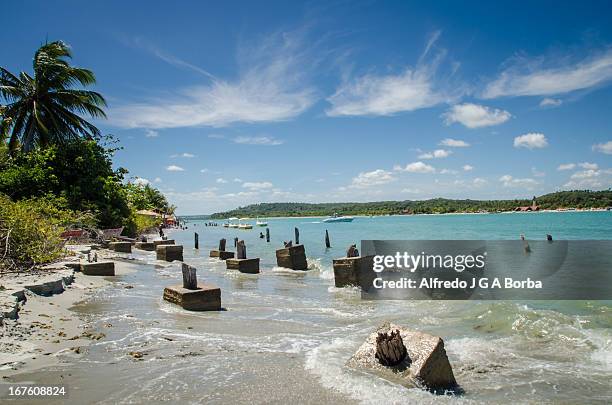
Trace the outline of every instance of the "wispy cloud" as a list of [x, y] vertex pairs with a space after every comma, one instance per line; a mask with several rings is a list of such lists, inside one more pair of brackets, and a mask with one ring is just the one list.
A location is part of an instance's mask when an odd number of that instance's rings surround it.
[[545, 98], [543, 99], [542, 99], [540, 103], [539, 102], [540, 107], [556, 107], [561, 105], [562, 104], [562, 100], [560, 99], [549, 98]]
[[169, 157], [173, 158], [177, 158], [179, 157], [186, 158], [193, 158], [196, 156], [193, 154], [189, 153], [185, 152], [185, 153], [178, 154], [174, 154]]
[[242, 187], [252, 190], [264, 190], [273, 188], [273, 184], [270, 182], [243, 182]]
[[500, 177], [499, 181], [503, 184], [504, 187], [518, 187], [532, 189], [539, 183], [537, 181], [531, 178], [515, 178], [510, 175], [505, 175]]
[[435, 173], [435, 168], [432, 166], [419, 161], [411, 163], [403, 167], [396, 165], [393, 170], [413, 173]]
[[463, 91], [458, 88], [451, 90], [446, 80], [439, 78], [438, 71], [440, 66], [446, 55], [446, 51], [440, 50], [431, 60], [427, 60], [427, 56], [432, 52], [432, 48], [440, 36], [440, 32], [435, 32], [426, 44], [425, 50], [415, 67], [405, 67], [397, 74], [380, 74], [368, 73], [345, 81], [327, 100], [332, 106], [327, 110], [327, 116], [359, 116], [364, 115], [383, 116], [430, 107], [456, 99]]
[[593, 145], [592, 149], [595, 151], [603, 153], [612, 155], [612, 140], [607, 142]]
[[442, 140], [439, 144], [440, 146], [453, 147], [457, 148], [460, 147], [468, 147], [471, 145], [470, 144], [462, 140], [458, 140], [450, 138], [447, 138]]
[[[239, 64], [242, 68], [236, 80], [226, 80], [218, 78], [203, 70], [210, 84], [197, 84], [183, 89], [172, 95], [142, 101], [138, 103], [122, 105], [110, 110], [109, 115], [111, 123], [120, 127], [166, 128], [204, 126], [220, 127], [239, 122], [256, 123], [288, 120], [300, 114], [311, 106], [316, 100], [315, 90], [308, 85], [306, 66], [312, 66], [311, 60], [302, 48], [302, 42], [297, 36], [290, 33], [280, 33], [266, 39], [256, 46], [252, 46], [239, 52]], [[199, 69], [165, 53], [153, 52], [157, 57], [169, 63], [198, 70]]]
[[451, 109], [442, 115], [447, 125], [454, 123], [460, 123], [469, 128], [478, 128], [502, 124], [511, 118], [511, 114], [507, 111], [471, 103], [463, 103], [451, 107]]
[[465, 171], [471, 171], [475, 168], [474, 167], [468, 164], [467, 164], [462, 167], [462, 169]]
[[441, 158], [445, 158], [451, 155], [453, 151], [441, 149], [438, 149], [431, 152], [424, 153], [418, 156], [419, 159], [428, 159]]
[[499, 74], [498, 78], [488, 84], [482, 94], [483, 98], [493, 98], [505, 96], [548, 96], [567, 93], [573, 91], [586, 89], [606, 83], [612, 79], [612, 49], [607, 49], [580, 60], [566, 55], [560, 57], [556, 55], [547, 57], [543, 56], [532, 59], [522, 56], [514, 58], [506, 63], [508, 67]]
[[572, 170], [573, 169], [577, 166], [576, 165], [575, 163], [569, 163], [565, 164], [562, 164], [557, 167], [557, 170], [560, 171]]
[[543, 133], [528, 133], [523, 135], [515, 137], [514, 140], [514, 147], [519, 148], [525, 148], [530, 149], [543, 148], [548, 146], [548, 141]]
[[234, 137], [233, 142], [237, 144], [262, 145], [274, 146], [283, 144], [285, 142], [282, 140], [280, 140], [273, 137], [265, 136], [239, 136], [235, 138]]
[[145, 132], [145, 137], [150, 138], [158, 137], [159, 135], [158, 131], [153, 130], [149, 129], [146, 129]]
[[226, 179], [222, 178], [217, 178], [216, 181], [216, 183], [221, 184], [225, 184], [229, 182]]
[[172, 172], [181, 172], [185, 170], [185, 169], [179, 166], [175, 165], [170, 165], [166, 167], [166, 170]]
[[352, 184], [348, 187], [353, 188], [359, 188], [359, 189], [382, 185], [389, 183], [395, 180], [391, 172], [382, 169], [378, 169], [373, 171], [367, 172], [362, 172], [352, 179]]

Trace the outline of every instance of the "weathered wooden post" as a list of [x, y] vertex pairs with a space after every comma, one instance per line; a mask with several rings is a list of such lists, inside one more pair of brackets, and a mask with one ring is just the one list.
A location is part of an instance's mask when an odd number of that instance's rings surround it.
[[226, 247], [226, 239], [222, 238], [219, 242], [218, 250], [211, 250], [209, 254], [209, 257], [216, 257], [222, 260], [225, 260], [229, 258], [233, 258], [234, 256], [234, 252], [231, 252], [225, 251]]
[[234, 247], [237, 247], [238, 239], [238, 237], [235, 237], [234, 240]]
[[246, 254], [246, 246], [244, 240], [237, 241], [236, 252], [236, 259], [230, 258], [226, 260], [226, 267], [229, 271], [229, 269], [238, 270], [243, 273], [250, 273], [255, 274], [260, 272], [259, 267], [259, 263], [260, 259], [258, 258], [247, 259]]
[[183, 288], [191, 290], [197, 289], [197, 285], [196, 268], [188, 265], [184, 263], [182, 263], [183, 286]]
[[236, 251], [236, 255], [237, 259], [246, 259], [246, 247], [244, 241], [245, 240], [241, 240], [237, 242]]
[[199, 249], [199, 236], [197, 232], [194, 235], [194, 240], [195, 238], [194, 243], [195, 249]]
[[327, 229], [325, 232], [325, 244], [326, 248], [330, 248], [331, 247], [330, 242], [328, 231]]
[[294, 229], [295, 237], [295, 244], [298, 245], [299, 245], [299, 230], [296, 226]]
[[266, 228], [266, 242], [268, 242], [269, 244], [270, 240], [270, 233], [269, 228]]
[[375, 358], [384, 366], [395, 366], [402, 362], [407, 357], [407, 351], [398, 329], [389, 333], [386, 332], [378, 333], [376, 340], [376, 349]]

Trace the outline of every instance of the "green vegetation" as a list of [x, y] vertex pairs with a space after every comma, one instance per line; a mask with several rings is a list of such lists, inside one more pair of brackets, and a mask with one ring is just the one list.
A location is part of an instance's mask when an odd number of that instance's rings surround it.
[[112, 158], [117, 149], [112, 147], [112, 136], [102, 137], [99, 129], [81, 117], [106, 117], [102, 108], [107, 104], [99, 93], [78, 87], [95, 84], [95, 76], [90, 70], [71, 66], [68, 61], [71, 56], [69, 47], [62, 42], [52, 42], [42, 46], [35, 52], [32, 75], [25, 72], [15, 75], [0, 67], [0, 124], [0, 251], [0, 267], [27, 267], [53, 260], [61, 254], [63, 244], [61, 233], [67, 229], [113, 228], [124, 227], [124, 235], [133, 236], [150, 228], [155, 220], [137, 215], [136, 210], [145, 209], [167, 212], [174, 210], [159, 191], [147, 185], [126, 184], [125, 177], [128, 172], [124, 168], [113, 169]]
[[[514, 210], [518, 207], [531, 205], [532, 199], [518, 200], [455, 200], [440, 198], [420, 201], [390, 201], [359, 203], [321, 203], [317, 204], [305, 203], [269, 203], [255, 204], [229, 211], [212, 214], [210, 218], [217, 219], [233, 217], [273, 217], [284, 216], [288, 217], [309, 216], [327, 216], [337, 213], [343, 215], [386, 215], [409, 214], [470, 213], [485, 211], [489, 212], [508, 211]], [[565, 191], [547, 194], [537, 198], [537, 205], [542, 209], [575, 208], [579, 209], [590, 208], [604, 208], [612, 206], [612, 191]]]
[[91, 226], [95, 222], [91, 215], [70, 210], [66, 206], [66, 200], [50, 196], [14, 202], [5, 195], [0, 194], [0, 269], [7, 269], [31, 267], [37, 264], [49, 262], [61, 256], [64, 242], [60, 236], [67, 227], [76, 224], [83, 226]]
[[84, 119], [78, 114], [86, 114], [92, 117], [106, 117], [101, 107], [106, 105], [104, 98], [96, 92], [72, 88], [77, 84], [87, 86], [95, 83], [95, 76], [91, 70], [71, 66], [67, 60], [72, 56], [69, 47], [59, 40], [42, 46], [35, 53], [33, 63], [33, 75], [23, 72], [16, 76], [0, 66], [0, 96], [7, 101], [2, 113], [3, 123], [0, 128], [10, 128], [9, 148], [12, 153], [20, 146], [25, 151], [30, 151], [37, 146], [45, 147], [51, 144], [61, 145], [68, 141], [86, 137], [91, 139], [100, 136], [100, 131], [93, 125]]

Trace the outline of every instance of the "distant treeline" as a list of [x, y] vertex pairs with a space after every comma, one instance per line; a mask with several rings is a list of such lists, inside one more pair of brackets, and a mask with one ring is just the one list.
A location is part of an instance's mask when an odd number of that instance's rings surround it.
[[[387, 201], [359, 203], [355, 202], [341, 203], [268, 203], [254, 204], [228, 211], [213, 214], [208, 217], [214, 219], [220, 219], [232, 217], [272, 217], [327, 216], [337, 213], [343, 215], [379, 215], [412, 214], [461, 213], [512, 211], [521, 206], [527, 206], [532, 204], [532, 199], [498, 200], [456, 200], [440, 198], [418, 201]], [[604, 208], [612, 206], [612, 191], [582, 191], [578, 190], [550, 193], [536, 198], [536, 202], [540, 209], [576, 208], [580, 209], [589, 208]]]

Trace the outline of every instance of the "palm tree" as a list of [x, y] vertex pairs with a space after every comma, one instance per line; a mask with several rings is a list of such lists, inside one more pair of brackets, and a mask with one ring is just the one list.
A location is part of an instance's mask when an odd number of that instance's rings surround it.
[[0, 117], [0, 129], [7, 130], [10, 150], [15, 151], [20, 146], [26, 152], [37, 146], [45, 147], [51, 144], [61, 144], [81, 137], [94, 138], [100, 136], [100, 130], [79, 115], [87, 115], [93, 117], [107, 117], [101, 107], [107, 106], [104, 98], [97, 92], [73, 88], [79, 85], [87, 86], [95, 83], [95, 76], [91, 70], [71, 66], [67, 60], [72, 57], [69, 47], [60, 40], [41, 46], [35, 53], [33, 64], [34, 77], [23, 71], [17, 77], [4, 68], [0, 67], [0, 100], [5, 100]]

